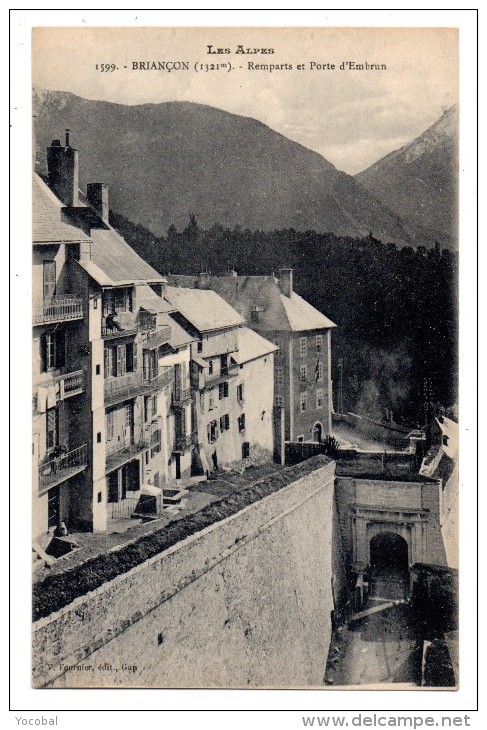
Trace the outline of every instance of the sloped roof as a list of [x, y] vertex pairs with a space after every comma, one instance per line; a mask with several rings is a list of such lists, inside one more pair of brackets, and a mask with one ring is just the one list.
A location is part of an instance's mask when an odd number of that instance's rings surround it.
[[150, 282], [158, 283], [163, 281], [164, 277], [160, 274], [138, 255], [120, 235], [113, 228], [107, 229], [92, 229], [91, 234], [92, 242], [92, 262], [100, 269], [118, 286]]
[[238, 364], [242, 364], [270, 354], [278, 350], [278, 348], [275, 344], [264, 338], [256, 332], [246, 327], [241, 327], [238, 331], [238, 344], [239, 350], [232, 354], [232, 359]]
[[179, 311], [187, 321], [191, 323], [199, 332], [203, 332], [238, 326], [244, 322], [243, 318], [223, 299], [215, 291], [173, 287], [166, 287], [165, 297], [171, 305]]
[[274, 276], [219, 277], [215, 276], [211, 278], [211, 287], [217, 292], [250, 323], [252, 307], [257, 307], [261, 309], [258, 322], [252, 324], [253, 328], [263, 331], [303, 331], [329, 328], [337, 326], [333, 322], [294, 292], [288, 297], [281, 292], [277, 281]]
[[196, 338], [190, 334], [172, 317], [168, 314], [165, 314], [160, 317], [161, 324], [168, 324], [171, 328], [171, 335], [169, 343], [170, 346], [176, 349], [192, 342], [196, 341]]
[[33, 179], [32, 203], [33, 243], [69, 243], [86, 242], [92, 240], [82, 230], [66, 220], [62, 210], [65, 206], [55, 195], [43, 180], [35, 173]]
[[[143, 285], [138, 288], [137, 292], [138, 304], [145, 309], [159, 314], [174, 311], [174, 307], [171, 306], [168, 301], [157, 295], [149, 285]], [[172, 324], [168, 320], [167, 324]]]
[[281, 301], [287, 316], [291, 331], [311, 330], [327, 328], [331, 328], [336, 326], [333, 322], [311, 305], [299, 295], [292, 291], [291, 297], [289, 298], [281, 293]]

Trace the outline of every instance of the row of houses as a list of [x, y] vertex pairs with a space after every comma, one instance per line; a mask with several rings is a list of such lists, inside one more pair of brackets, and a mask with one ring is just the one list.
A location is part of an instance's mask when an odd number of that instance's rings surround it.
[[85, 194], [79, 190], [79, 159], [67, 136], [64, 144], [55, 139], [47, 150], [48, 178], [33, 175], [33, 535], [40, 545], [62, 527], [103, 532], [135, 511], [149, 515], [179, 499], [186, 479], [247, 458], [262, 461], [281, 457], [284, 440], [303, 441], [322, 440], [331, 429], [332, 389], [330, 370], [330, 334], [334, 324], [294, 292], [292, 269], [281, 270], [278, 276], [241, 277], [233, 271], [224, 276], [164, 277], [146, 263], [109, 224], [108, 187], [102, 183], [89, 183]]

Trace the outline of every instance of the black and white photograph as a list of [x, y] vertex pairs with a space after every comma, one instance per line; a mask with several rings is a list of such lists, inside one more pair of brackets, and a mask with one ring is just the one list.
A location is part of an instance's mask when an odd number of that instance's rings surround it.
[[248, 27], [152, 25], [41, 24], [32, 26], [32, 292], [32, 537], [32, 689], [322, 690], [320, 696], [395, 689], [403, 694], [442, 691], [437, 705], [460, 688], [460, 499], [459, 292], [462, 248], [476, 243], [462, 240], [460, 224], [460, 163], [459, 27], [347, 26]]

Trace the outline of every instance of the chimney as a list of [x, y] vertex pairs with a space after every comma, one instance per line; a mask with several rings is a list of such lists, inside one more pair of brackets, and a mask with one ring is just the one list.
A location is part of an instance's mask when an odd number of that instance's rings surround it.
[[290, 298], [293, 292], [293, 269], [279, 269], [279, 288], [282, 294]]
[[63, 147], [58, 139], [53, 140], [51, 146], [47, 148], [47, 162], [48, 168], [49, 186], [65, 206], [76, 207], [79, 205], [79, 168], [78, 151], [70, 146], [69, 141], [69, 131], [67, 128], [66, 133], [66, 145]]
[[210, 273], [206, 272], [201, 272], [198, 274], [197, 287], [197, 288], [202, 289], [204, 289], [209, 288], [210, 284]]
[[108, 190], [108, 185], [103, 183], [89, 183], [87, 186], [87, 196], [89, 204], [96, 210], [105, 224], [109, 225], [109, 213]]

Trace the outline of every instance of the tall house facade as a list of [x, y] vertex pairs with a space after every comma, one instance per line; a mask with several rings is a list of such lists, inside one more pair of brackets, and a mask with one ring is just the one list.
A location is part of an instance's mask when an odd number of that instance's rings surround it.
[[276, 410], [284, 409], [284, 436], [287, 441], [319, 441], [331, 432], [332, 394], [331, 367], [331, 331], [336, 325], [323, 314], [314, 308], [294, 291], [292, 269], [281, 269], [278, 278], [272, 276], [238, 276], [235, 271], [223, 276], [202, 275], [198, 277], [176, 276], [169, 277], [171, 283], [177, 283], [179, 287], [210, 288], [216, 292], [244, 318], [248, 327], [279, 347], [274, 356], [274, 403]]
[[161, 363], [159, 354], [171, 339], [171, 328], [166, 315], [172, 308], [161, 296], [166, 281], [133, 251], [108, 223], [108, 189], [101, 183], [89, 184], [86, 196], [78, 190], [78, 152], [70, 146], [68, 137], [64, 146], [56, 139], [47, 150], [49, 177], [48, 184], [35, 174], [33, 205], [33, 281], [34, 301], [33, 324], [33, 535], [42, 546], [63, 524], [68, 528], [106, 531], [113, 523], [136, 514], [156, 513], [161, 507], [159, 484], [168, 478], [163, 435], [171, 396], [175, 375], [174, 365]]
[[70, 514], [78, 513], [87, 491], [91, 443], [86, 415], [90, 408], [90, 387], [88, 362], [83, 353], [89, 349], [87, 302], [74, 287], [72, 263], [80, 248], [91, 246], [91, 238], [61, 215], [63, 205], [40, 178], [35, 176], [33, 182], [33, 253], [32, 257], [33, 315], [32, 327], [33, 401], [32, 445], [33, 531], [34, 537], [46, 535]]
[[[273, 449], [273, 434], [272, 417], [273, 386], [272, 379], [274, 345], [260, 338], [258, 344], [246, 328], [242, 328], [243, 318], [213, 291], [176, 287], [167, 287], [166, 298], [175, 311], [171, 317], [194, 338], [191, 344], [191, 379], [194, 398], [191, 429], [194, 452], [195, 468], [205, 473], [211, 472], [220, 466], [252, 457], [258, 449], [266, 449], [271, 460]], [[262, 388], [262, 407], [255, 404], [251, 396], [251, 390], [258, 391], [262, 386], [248, 379], [252, 372], [251, 361], [255, 361], [254, 368], [261, 367], [265, 376]]]

